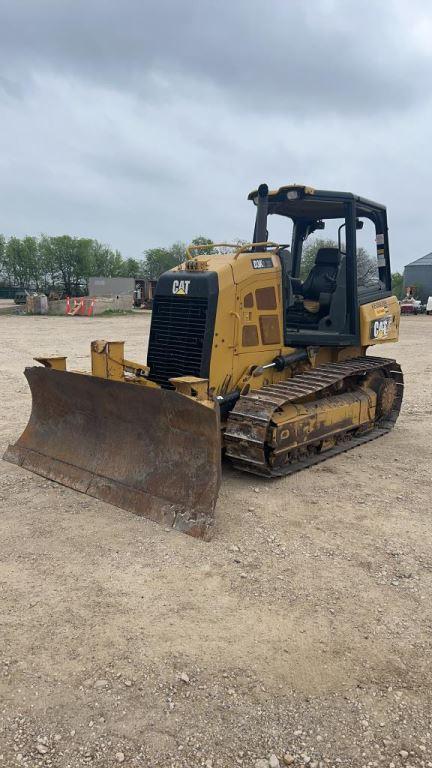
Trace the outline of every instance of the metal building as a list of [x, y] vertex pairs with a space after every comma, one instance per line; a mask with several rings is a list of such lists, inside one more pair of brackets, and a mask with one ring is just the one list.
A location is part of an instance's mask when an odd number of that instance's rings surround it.
[[416, 286], [415, 296], [420, 299], [423, 303], [427, 302], [429, 296], [432, 296], [432, 252], [431, 252], [405, 266], [404, 271], [404, 286], [406, 290], [410, 286]]
[[103, 277], [91, 277], [89, 280], [89, 287], [88, 292], [90, 296], [98, 297], [103, 296], [109, 297], [129, 294], [133, 297], [135, 286], [135, 279], [118, 277], [113, 278]]

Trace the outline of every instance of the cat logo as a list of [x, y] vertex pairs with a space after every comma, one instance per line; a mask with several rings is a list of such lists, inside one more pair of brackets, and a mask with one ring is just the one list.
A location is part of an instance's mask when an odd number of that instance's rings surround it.
[[388, 316], [371, 322], [370, 331], [370, 338], [375, 339], [382, 339], [387, 337], [390, 331], [392, 324], [392, 316]]
[[176, 295], [187, 295], [189, 290], [190, 280], [174, 280], [172, 287], [172, 293]]

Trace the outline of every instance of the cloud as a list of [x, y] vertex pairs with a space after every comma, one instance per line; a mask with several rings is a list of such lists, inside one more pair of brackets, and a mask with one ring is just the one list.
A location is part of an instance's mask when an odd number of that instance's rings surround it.
[[98, 237], [134, 257], [145, 247], [206, 234], [219, 239], [251, 236], [253, 211], [245, 199], [249, 190], [264, 180], [275, 186], [295, 180], [323, 188], [347, 189], [387, 202], [392, 229], [394, 262], [400, 264], [430, 249], [426, 193], [432, 152], [429, 146], [431, 57], [428, 33], [432, 25], [432, 10], [427, 2], [333, 0], [289, 0], [237, 0], [228, 3], [217, 0], [118, 0], [30, 0], [11, 3], [4, 1], [0, 7], [0, 183], [3, 229], [10, 234], [67, 232]]
[[194, 90], [199, 82], [212, 85], [241, 106], [253, 110], [280, 111], [291, 110], [298, 114], [310, 114], [317, 109], [339, 114], [360, 113], [372, 108], [378, 113], [407, 106], [423, 98], [423, 87], [427, 82], [426, 64], [431, 61], [424, 31], [431, 22], [431, 12], [426, 3], [417, 4], [417, 13], [407, 17], [405, 4], [396, 0], [381, 4], [371, 0], [317, 0], [310, 4], [297, 0], [282, 2], [278, 0], [238, 0], [232, 3], [215, 0], [128, 0], [120, 5], [117, 0], [78, 0], [59, 3], [55, 0], [5, 3], [2, 31], [2, 63], [6, 70], [51, 70], [138, 94], [144, 101], [161, 89], [161, 95], [170, 98], [171, 88]]

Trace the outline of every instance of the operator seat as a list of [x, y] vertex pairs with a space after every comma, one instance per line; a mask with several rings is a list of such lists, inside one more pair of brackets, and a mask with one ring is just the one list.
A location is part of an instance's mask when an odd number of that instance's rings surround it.
[[290, 320], [296, 322], [316, 322], [328, 313], [331, 302], [332, 295], [336, 287], [338, 273], [341, 257], [337, 247], [322, 247], [317, 252], [314, 265], [303, 283], [296, 279], [292, 280], [294, 292], [297, 296], [302, 297], [300, 301], [296, 301], [293, 308], [289, 313]]
[[334, 292], [336, 285], [336, 281], [340, 260], [340, 255], [337, 247], [325, 247], [318, 250], [316, 256], [315, 263], [313, 267], [301, 287], [301, 293], [304, 299], [311, 301], [320, 301], [320, 294], [330, 294]]

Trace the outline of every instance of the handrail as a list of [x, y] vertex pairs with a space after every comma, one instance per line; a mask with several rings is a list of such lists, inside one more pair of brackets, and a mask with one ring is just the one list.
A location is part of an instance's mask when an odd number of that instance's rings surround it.
[[250, 248], [254, 248], [266, 246], [272, 246], [277, 249], [279, 248], [279, 244], [271, 241], [265, 241], [267, 242], [252, 243], [246, 244], [241, 247], [234, 256], [235, 261], [238, 257], [240, 255]]
[[241, 322], [240, 314], [234, 311], [231, 311], [229, 315], [234, 316], [235, 320], [234, 327], [234, 337], [233, 344], [228, 346], [230, 349], [234, 349], [238, 346], [239, 340], [239, 330]]
[[[201, 250], [218, 247], [230, 247], [235, 249], [239, 247], [238, 244], [227, 243], [223, 242], [223, 243], [199, 244], [193, 244], [189, 245], [186, 249], [186, 259], [188, 260], [194, 258], [190, 252], [192, 250]], [[207, 254], [210, 255], [219, 255], [217, 254]]]
[[[279, 244], [269, 241], [266, 242], [254, 243], [246, 243], [241, 246], [237, 244], [221, 242], [223, 243], [202, 244], [198, 245], [191, 244], [186, 249], [186, 260], [189, 260], [195, 257], [191, 253], [192, 250], [201, 250], [220, 247], [226, 247], [238, 249], [234, 256], [235, 261], [241, 253], [243, 253], [251, 248], [266, 246], [272, 246], [279, 249]], [[208, 255], [225, 255], [223, 254], [205, 254]]]

